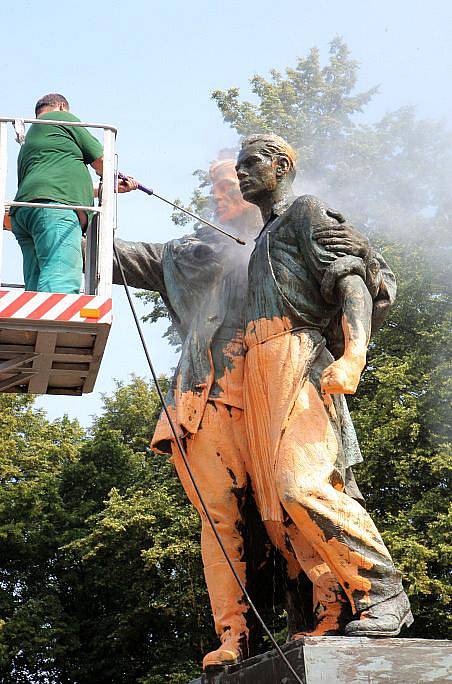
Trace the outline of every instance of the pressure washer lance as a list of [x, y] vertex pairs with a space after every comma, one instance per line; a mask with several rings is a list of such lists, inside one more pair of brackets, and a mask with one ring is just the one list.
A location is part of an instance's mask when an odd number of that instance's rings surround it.
[[[150, 196], [154, 196], [178, 210], [201, 222], [228, 237], [234, 240], [241, 245], [246, 245], [246, 242], [240, 238], [229, 233], [219, 226], [203, 218], [180, 206], [158, 194], [152, 189], [138, 183], [138, 189], [146, 194]], [[128, 177], [118, 171], [118, 178], [122, 180], [127, 180]]]

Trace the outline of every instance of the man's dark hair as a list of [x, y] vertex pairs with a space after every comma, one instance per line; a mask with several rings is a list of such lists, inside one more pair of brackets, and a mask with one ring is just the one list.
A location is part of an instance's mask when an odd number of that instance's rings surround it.
[[61, 104], [63, 105], [65, 109], [69, 110], [69, 104], [67, 100], [63, 95], [56, 93], [51, 93], [44, 96], [39, 99], [35, 106], [35, 116], [38, 117], [41, 112], [44, 108], [50, 107], [54, 107]]
[[297, 156], [296, 152], [289, 143], [279, 136], [272, 133], [266, 134], [257, 134], [251, 135], [243, 139], [241, 146], [242, 150], [255, 145], [259, 145], [261, 153], [271, 158], [281, 156], [285, 157], [289, 163], [288, 175], [291, 180], [295, 179], [296, 171], [295, 167]]

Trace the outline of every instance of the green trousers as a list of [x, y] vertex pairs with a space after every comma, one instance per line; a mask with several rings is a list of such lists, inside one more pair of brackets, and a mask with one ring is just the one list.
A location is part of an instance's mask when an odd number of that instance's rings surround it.
[[26, 291], [69, 293], [79, 293], [82, 273], [81, 228], [77, 213], [72, 210], [25, 207], [18, 207], [11, 217], [12, 230], [21, 248], [23, 256], [23, 269]]

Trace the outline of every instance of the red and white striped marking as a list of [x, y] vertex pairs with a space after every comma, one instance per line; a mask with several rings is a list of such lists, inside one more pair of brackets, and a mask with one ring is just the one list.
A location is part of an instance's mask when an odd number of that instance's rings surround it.
[[[112, 317], [112, 298], [104, 298], [93, 295], [50, 293], [0, 289], [0, 318], [15, 319], [43, 320], [73, 322], [104, 323], [111, 323]], [[100, 312], [98, 317], [88, 317], [79, 315], [82, 309]]]

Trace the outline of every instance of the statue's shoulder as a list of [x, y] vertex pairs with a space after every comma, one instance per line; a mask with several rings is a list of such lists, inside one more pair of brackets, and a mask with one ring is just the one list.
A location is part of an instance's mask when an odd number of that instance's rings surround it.
[[328, 205], [321, 199], [313, 195], [307, 194], [297, 196], [292, 205], [299, 210], [303, 210], [307, 211], [311, 210], [317, 210], [326, 212]]
[[178, 238], [173, 239], [165, 243], [165, 248], [166, 252], [171, 254], [175, 256], [179, 256], [191, 252], [204, 243], [204, 241], [199, 239], [194, 233], [190, 233]]
[[300, 230], [308, 235], [315, 226], [321, 225], [331, 220], [327, 215], [328, 206], [323, 200], [313, 195], [306, 194], [297, 197], [294, 201], [289, 210], [292, 214], [291, 218], [298, 226], [297, 230]]
[[197, 234], [193, 233], [165, 243], [164, 256], [164, 263], [169, 268], [177, 268], [181, 273], [185, 273], [191, 278], [196, 277], [197, 272], [213, 271], [218, 270], [219, 256], [215, 247], [206, 240], [202, 239]]

